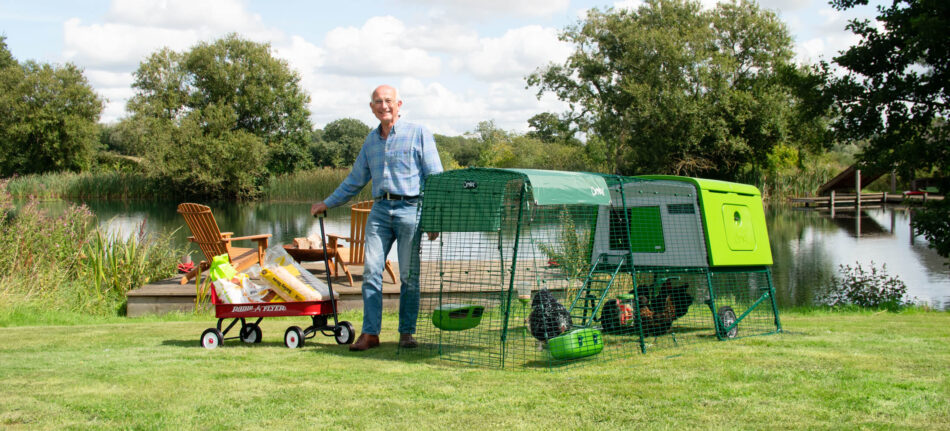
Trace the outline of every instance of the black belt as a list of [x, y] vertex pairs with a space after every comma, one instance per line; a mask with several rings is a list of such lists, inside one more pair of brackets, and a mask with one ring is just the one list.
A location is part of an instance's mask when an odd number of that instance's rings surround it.
[[374, 199], [379, 200], [407, 200], [416, 199], [420, 197], [418, 195], [412, 196], [407, 196], [395, 194], [388, 193], [384, 193], [384, 194]]

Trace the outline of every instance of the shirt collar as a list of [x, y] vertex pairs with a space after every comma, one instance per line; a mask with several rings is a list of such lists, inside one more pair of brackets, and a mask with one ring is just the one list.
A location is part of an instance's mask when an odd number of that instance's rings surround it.
[[[401, 126], [398, 120], [392, 126], [390, 133], [394, 135], [396, 134], [397, 130], [398, 127], [402, 127]], [[377, 134], [381, 137], [382, 135], [382, 124], [380, 123], [375, 130]]]

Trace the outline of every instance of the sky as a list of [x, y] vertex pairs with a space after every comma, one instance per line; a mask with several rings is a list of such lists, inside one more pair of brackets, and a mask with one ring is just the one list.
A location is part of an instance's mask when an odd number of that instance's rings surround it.
[[[526, 88], [525, 76], [546, 65], [563, 62], [573, 48], [557, 39], [560, 31], [579, 22], [591, 8], [635, 8], [643, 3], [638, 0], [605, 1], [583, 0], [367, 0], [351, 1], [291, 0], [0, 0], [0, 31], [15, 59], [60, 64], [70, 62], [82, 68], [89, 82], [106, 103], [100, 122], [113, 123], [126, 116], [125, 103], [133, 94], [133, 72], [148, 55], [164, 46], [183, 53], [199, 42], [211, 42], [233, 31], [250, 40], [271, 44], [273, 56], [283, 59], [300, 75], [302, 88], [311, 96], [310, 109], [316, 128], [339, 118], [356, 118], [371, 126], [378, 124], [368, 106], [371, 91], [379, 84], [395, 85], [400, 91], [403, 119], [427, 125], [433, 132], [453, 136], [473, 131], [480, 121], [493, 120], [501, 129], [518, 132], [529, 131], [527, 120], [539, 112], [564, 112], [567, 106], [549, 94], [538, 98], [536, 88]], [[788, 26], [795, 42], [796, 62], [807, 63], [831, 59], [858, 39], [844, 28], [850, 18], [874, 16], [871, 6], [839, 13], [824, 0], [759, 0], [760, 7], [775, 11]], [[712, 7], [716, 0], [700, 0], [704, 7]]]

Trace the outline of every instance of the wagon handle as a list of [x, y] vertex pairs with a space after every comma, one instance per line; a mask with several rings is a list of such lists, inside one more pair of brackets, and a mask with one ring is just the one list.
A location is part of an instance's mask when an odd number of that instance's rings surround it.
[[326, 216], [326, 211], [315, 214], [314, 217], [319, 219], [320, 233], [320, 237], [324, 253], [324, 259], [329, 293], [330, 297], [331, 306], [333, 313], [334, 327], [339, 326], [335, 296], [332, 284], [332, 279], [330, 269], [330, 262], [329, 264], [330, 257], [328, 254], [326, 239], [324, 220]]

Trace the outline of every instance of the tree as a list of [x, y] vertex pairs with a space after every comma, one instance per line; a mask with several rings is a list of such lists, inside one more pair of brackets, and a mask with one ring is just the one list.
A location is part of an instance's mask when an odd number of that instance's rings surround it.
[[703, 12], [699, 3], [685, 0], [649, 0], [636, 11], [590, 10], [585, 21], [563, 32], [560, 39], [575, 44], [575, 51], [564, 64], [548, 66], [529, 76], [528, 85], [538, 87], [538, 96], [550, 91], [571, 107], [564, 117], [589, 135], [598, 137], [606, 147], [608, 168], [619, 173], [669, 173], [734, 179], [743, 169], [765, 166], [771, 150], [778, 144], [798, 145], [791, 131], [800, 126], [793, 114], [798, 96], [778, 75], [791, 66], [792, 46], [788, 31], [775, 15], [746, 0], [718, 4], [712, 11]]
[[[837, 125], [843, 138], [851, 140], [866, 140], [870, 146], [860, 155], [863, 161], [888, 170], [895, 168], [910, 176], [917, 170], [935, 168], [945, 175], [950, 164], [950, 138], [947, 120], [950, 113], [950, 9], [950, 3], [942, 0], [894, 0], [890, 7], [879, 6], [877, 20], [882, 26], [880, 30], [868, 20], [851, 20], [847, 27], [862, 40], [834, 59], [848, 74], [831, 84], [841, 113]], [[840, 11], [867, 4], [868, 0], [833, 0], [832, 5]]]
[[91, 167], [98, 143], [98, 130], [97, 123], [102, 111], [102, 103], [78, 68], [68, 63], [62, 66], [57, 66], [29, 61], [18, 65], [8, 50], [3, 37], [0, 37], [0, 122], [0, 176], [68, 170], [78, 171]]
[[[834, 60], [848, 73], [844, 77], [834, 80], [831, 87], [841, 114], [836, 124], [842, 138], [867, 141], [868, 145], [859, 157], [863, 162], [881, 169], [895, 169], [909, 177], [922, 170], [942, 178], [942, 191], [950, 190], [950, 127], [947, 122], [950, 106], [950, 3], [943, 0], [894, 0], [889, 7], [879, 6], [877, 20], [881, 28], [867, 20], [852, 20], [847, 27], [862, 39]], [[950, 256], [950, 238], [945, 220], [950, 220], [950, 205], [934, 205], [915, 219], [915, 227], [919, 228], [943, 256]], [[868, 4], [868, 0], [833, 0], [832, 5], [841, 11]]]
[[5, 42], [6, 38], [5, 36], [0, 36], [0, 70], [9, 67], [16, 66], [17, 63]]
[[[147, 130], [144, 139], [150, 161], [162, 162], [171, 149], [167, 147], [170, 141], [163, 141], [157, 137], [198, 135], [192, 145], [202, 152], [202, 145], [258, 141], [248, 147], [263, 151], [261, 159], [265, 169], [259, 171], [256, 166], [234, 167], [249, 172], [257, 172], [252, 184], [228, 185], [229, 194], [252, 195], [252, 188], [270, 174], [285, 173], [312, 166], [308, 151], [312, 130], [306, 105], [310, 100], [300, 87], [298, 75], [290, 69], [287, 63], [272, 56], [269, 45], [245, 40], [233, 34], [212, 43], [202, 43], [183, 53], [163, 49], [152, 54], [137, 69], [133, 86], [136, 90], [127, 107], [132, 115], [129, 120], [139, 124], [124, 130]], [[219, 123], [200, 123], [210, 118], [220, 121], [232, 121], [226, 126]], [[247, 179], [245, 175], [234, 173], [231, 179]], [[154, 173], [165, 171], [164, 167], [155, 167]], [[187, 125], [199, 129], [179, 130]]]
[[361, 121], [357, 119], [349, 118], [343, 118], [329, 123], [324, 127], [322, 139], [332, 148], [335, 150], [338, 160], [334, 165], [338, 167], [351, 166], [355, 160], [371, 128]]
[[580, 144], [574, 138], [575, 131], [571, 129], [570, 122], [564, 121], [555, 114], [548, 112], [544, 112], [531, 117], [528, 121], [529, 126], [534, 130], [528, 133], [527, 135], [538, 139], [545, 143], [553, 143]]

